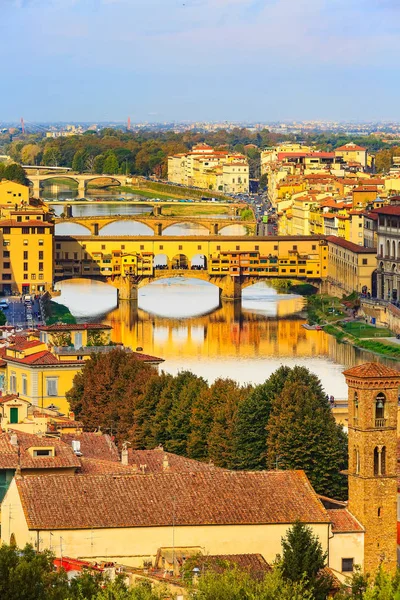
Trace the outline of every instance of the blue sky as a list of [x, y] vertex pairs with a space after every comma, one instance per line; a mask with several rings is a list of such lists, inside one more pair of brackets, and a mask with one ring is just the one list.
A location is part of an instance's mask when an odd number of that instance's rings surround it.
[[125, 120], [129, 114], [133, 121], [233, 120], [262, 121], [300, 119], [367, 120], [400, 119], [399, 101], [400, 83], [400, 0], [0, 0], [0, 48], [2, 59], [0, 74], [0, 121], [14, 120], [22, 116], [28, 121], [75, 120]]

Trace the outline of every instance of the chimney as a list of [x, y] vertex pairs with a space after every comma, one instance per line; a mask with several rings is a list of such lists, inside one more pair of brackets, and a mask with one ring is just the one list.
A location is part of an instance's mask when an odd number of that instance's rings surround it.
[[14, 447], [18, 447], [18, 440], [17, 435], [16, 433], [12, 433], [10, 436], [10, 444]]
[[71, 421], [75, 421], [75, 413], [72, 411], [70, 411], [69, 414], [69, 418]]
[[164, 454], [163, 463], [162, 462], [163, 471], [166, 472], [170, 470], [170, 467], [167, 454]]
[[129, 442], [125, 441], [122, 445], [121, 456], [121, 464], [127, 466], [129, 465], [128, 448]]

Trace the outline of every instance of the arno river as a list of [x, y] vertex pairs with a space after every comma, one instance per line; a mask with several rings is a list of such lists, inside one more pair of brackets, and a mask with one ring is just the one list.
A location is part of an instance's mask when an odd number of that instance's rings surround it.
[[[293, 295], [281, 295], [262, 282], [244, 290], [242, 301], [220, 303], [217, 288], [205, 282], [183, 278], [157, 281], [139, 290], [138, 305], [124, 301], [117, 306], [117, 291], [104, 283], [84, 280], [72, 280], [57, 284], [62, 294], [54, 299], [68, 306], [79, 321], [101, 321], [113, 326], [112, 339], [135, 349], [142, 348], [143, 352], [164, 358], [163, 369], [173, 374], [185, 368], [211, 381], [219, 377], [230, 377], [242, 383], [261, 383], [281, 364], [292, 366], [298, 364], [306, 366], [319, 376], [327, 393], [339, 398], [347, 398], [347, 390], [342, 372], [348, 366], [376, 359], [371, 354], [359, 351], [346, 344], [340, 344], [332, 337], [321, 331], [308, 331], [302, 326], [306, 321], [303, 298]], [[110, 214], [119, 214], [144, 211], [142, 207], [114, 204], [107, 206], [89, 203], [81, 207], [75, 206], [74, 214]], [[149, 233], [144, 225], [120, 221], [104, 228], [104, 235], [144, 234]], [[170, 228], [169, 235], [184, 235], [202, 233], [194, 224]], [[86, 233], [74, 224], [64, 224], [56, 227], [56, 233], [65, 234]], [[241, 225], [234, 225], [231, 234], [241, 233]], [[386, 358], [385, 363], [396, 366]]]

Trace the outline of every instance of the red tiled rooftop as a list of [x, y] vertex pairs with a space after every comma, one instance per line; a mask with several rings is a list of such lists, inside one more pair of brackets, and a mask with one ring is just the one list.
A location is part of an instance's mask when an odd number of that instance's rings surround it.
[[376, 254], [376, 248], [371, 248], [363, 246], [358, 245], [352, 242], [346, 240], [337, 236], [327, 236], [327, 241], [335, 244], [336, 245], [349, 250], [355, 253], [359, 253]]
[[73, 440], [80, 441], [80, 450], [83, 458], [92, 458], [109, 461], [118, 462], [119, 460], [119, 454], [116, 446], [110, 436], [106, 434], [91, 432], [83, 432], [62, 434], [61, 440], [71, 446]]
[[[43, 365], [60, 364], [60, 362], [52, 353], [47, 350], [45, 350], [32, 354], [23, 358], [18, 358], [11, 356], [6, 356], [5, 359], [6, 361], [15, 362], [23, 364], [34, 365]], [[63, 364], [67, 364], [65, 361]]]
[[345, 377], [368, 378], [396, 378], [400, 379], [400, 372], [394, 369], [385, 366], [379, 363], [374, 363], [371, 362], [358, 365], [344, 371], [343, 373]]
[[338, 151], [366, 151], [366, 148], [359, 146], [353, 143], [350, 143], [346, 144], [337, 148], [336, 148], [335, 152]]
[[317, 497], [303, 471], [235, 472], [216, 470], [211, 472], [195, 473], [166, 473], [146, 475], [93, 475], [69, 477], [56, 475], [34, 476], [15, 479], [29, 528], [39, 530], [164, 526], [207, 525], [291, 523], [297, 519], [308, 523], [330, 523], [329, 515]]
[[388, 205], [377, 208], [372, 209], [374, 213], [379, 214], [396, 216], [400, 216], [400, 205]]
[[[0, 469], [11, 468], [15, 470], [19, 464], [22, 469], [33, 469], [76, 468], [80, 466], [79, 458], [75, 455], [71, 447], [59, 440], [51, 437], [41, 436], [13, 430], [9, 429], [7, 433], [0, 433]], [[28, 450], [33, 447], [38, 448], [44, 448], [53, 447], [55, 451], [55, 456], [44, 456], [32, 457]], [[10, 441], [10, 435], [15, 434], [18, 442], [18, 446], [13, 446]], [[18, 448], [21, 456], [18, 459]]]
[[365, 530], [355, 517], [346, 509], [342, 508], [343, 509], [327, 509], [330, 518], [332, 523], [332, 529], [333, 533], [337, 533], [344, 532], [348, 533], [353, 532], [361, 532]]
[[20, 222], [10, 219], [6, 219], [4, 220], [0, 220], [0, 227], [20, 227], [18, 228], [30, 226], [37, 227], [54, 227], [54, 224], [46, 221], [36, 220], [31, 220]]
[[147, 467], [144, 470], [145, 473], [162, 473], [164, 470], [164, 462], [167, 467], [169, 472], [181, 473], [200, 472], [220, 470], [219, 468], [209, 463], [202, 462], [164, 451], [161, 447], [150, 450], [136, 450], [128, 449], [128, 457], [130, 465], [135, 465], [139, 470], [143, 464]]
[[27, 339], [20, 336], [18, 336], [15, 340], [14, 344], [10, 346], [9, 347], [10, 350], [21, 351], [32, 348], [34, 347], [43, 345], [43, 343], [38, 340], [27, 340]]

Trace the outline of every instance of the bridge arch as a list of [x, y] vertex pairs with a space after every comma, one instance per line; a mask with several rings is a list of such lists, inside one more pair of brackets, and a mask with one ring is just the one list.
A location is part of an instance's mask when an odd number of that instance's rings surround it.
[[193, 255], [190, 260], [190, 264], [191, 270], [203, 270], [207, 269], [207, 263], [208, 265], [207, 257], [206, 255], [202, 253], [198, 253], [198, 254]]
[[150, 225], [140, 220], [141, 219], [118, 217], [117, 218], [103, 225], [99, 224], [99, 236], [118, 235], [131, 235], [138, 236], [142, 235], [145, 236], [154, 235], [154, 231]]
[[62, 222], [56, 223], [55, 228], [55, 235], [91, 235], [91, 231], [90, 228], [83, 224], [71, 221]]
[[247, 234], [247, 230], [245, 224], [241, 222], [236, 223], [238, 224], [233, 224], [221, 225], [219, 228], [218, 234], [221, 235], [233, 235], [231, 236], [237, 235], [242, 236]]
[[188, 258], [185, 254], [179, 253], [172, 257], [171, 262], [171, 267], [172, 269], [181, 270], [185, 270], [189, 269], [190, 263]]
[[198, 235], [210, 235], [210, 228], [206, 225], [204, 223], [198, 222], [194, 219], [190, 221], [190, 216], [187, 220], [183, 221], [169, 222], [167, 226], [162, 230], [162, 235], [164, 236], [175, 235], [168, 230], [173, 227], [180, 226], [179, 236], [189, 236], [196, 235], [193, 230], [194, 228], [193, 226], [198, 229]]
[[86, 176], [85, 178], [85, 182], [86, 186], [89, 184], [93, 183], [93, 181], [100, 180], [105, 180], [103, 179], [109, 180], [114, 183], [112, 183], [108, 184], [103, 187], [108, 187], [112, 185], [115, 186], [121, 186], [122, 182], [121, 177], [116, 176], [112, 175], [97, 175], [93, 176]]
[[153, 260], [153, 265], [155, 269], [160, 270], [164, 270], [168, 268], [169, 263], [169, 259], [167, 254], [163, 253], [159, 253], [154, 255]]

